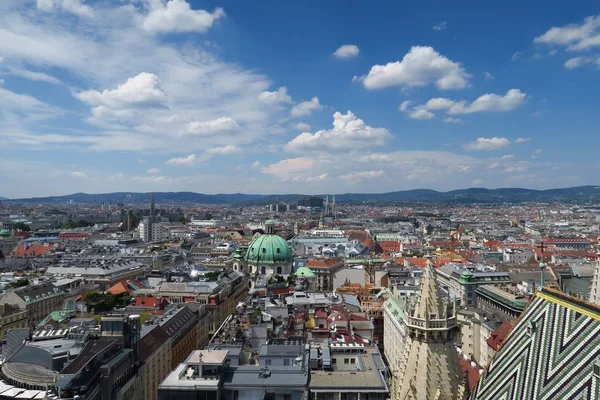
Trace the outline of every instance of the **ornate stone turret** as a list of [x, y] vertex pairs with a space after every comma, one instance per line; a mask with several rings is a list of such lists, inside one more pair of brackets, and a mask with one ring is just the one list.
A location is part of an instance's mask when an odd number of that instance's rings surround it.
[[454, 340], [457, 331], [455, 302], [442, 295], [439, 290], [433, 263], [428, 258], [421, 282], [419, 295], [407, 301], [404, 314], [404, 324], [407, 335], [403, 358], [400, 362], [398, 382], [392, 398], [398, 400], [422, 400], [434, 399], [443, 400], [454, 400], [463, 399], [465, 395], [465, 388], [456, 350]]

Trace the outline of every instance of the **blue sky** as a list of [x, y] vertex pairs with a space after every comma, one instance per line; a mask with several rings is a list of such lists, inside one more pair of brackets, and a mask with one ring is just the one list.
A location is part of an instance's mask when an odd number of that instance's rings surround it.
[[408, 3], [385, 1], [289, 1], [79, 0], [0, 1], [0, 196], [19, 197], [115, 191], [173, 191], [271, 193], [380, 192], [413, 188], [518, 187], [543, 188], [597, 184], [600, 62], [600, 8], [589, 1], [554, 2], [507, 1], [496, 7], [477, 0], [454, 3], [431, 1]]

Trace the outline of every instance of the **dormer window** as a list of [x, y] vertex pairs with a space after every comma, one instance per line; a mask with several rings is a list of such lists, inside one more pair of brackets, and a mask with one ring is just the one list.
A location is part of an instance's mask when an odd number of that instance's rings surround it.
[[527, 335], [531, 337], [535, 332], [535, 324], [533, 321], [529, 321], [527, 325]]

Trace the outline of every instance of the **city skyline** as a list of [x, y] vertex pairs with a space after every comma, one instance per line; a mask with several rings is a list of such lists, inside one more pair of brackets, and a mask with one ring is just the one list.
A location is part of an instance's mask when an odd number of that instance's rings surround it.
[[424, 187], [442, 191], [472, 187], [521, 187], [539, 189], [596, 184], [598, 136], [594, 134], [600, 60], [600, 9], [582, 1], [566, 9], [558, 4], [507, 2], [500, 11], [483, 4], [465, 3], [460, 7], [437, 2], [407, 6], [382, 1], [363, 6], [345, 2], [261, 2], [254, 4], [229, 1], [120, 1], [10, 0], [0, 5], [0, 136], [0, 196], [19, 198], [77, 193], [188, 191], [204, 193], [380, 193]]

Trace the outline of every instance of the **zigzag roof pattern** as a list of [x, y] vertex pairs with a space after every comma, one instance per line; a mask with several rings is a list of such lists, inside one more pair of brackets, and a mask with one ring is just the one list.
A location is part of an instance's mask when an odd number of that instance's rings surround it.
[[600, 399], [600, 378], [593, 369], [600, 370], [600, 307], [551, 288], [545, 288], [536, 293], [510, 333], [499, 351], [491, 361], [474, 390], [470, 399], [477, 400], [567, 399], [588, 400]]

